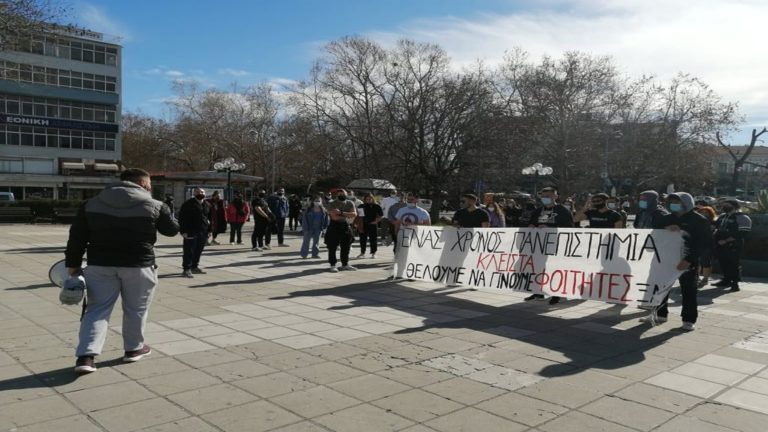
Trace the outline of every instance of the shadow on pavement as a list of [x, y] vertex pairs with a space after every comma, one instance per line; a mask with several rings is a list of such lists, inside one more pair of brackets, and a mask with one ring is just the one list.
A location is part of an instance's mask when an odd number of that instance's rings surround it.
[[[576, 306], [583, 302], [576, 300], [566, 301], [551, 307], [546, 302], [518, 303], [502, 307], [490, 306], [463, 299], [448, 296], [467, 289], [448, 291], [442, 287], [429, 292], [405, 286], [395, 281], [354, 284], [333, 288], [296, 291], [288, 295], [270, 298], [276, 300], [304, 297], [327, 296], [345, 297], [352, 300], [352, 304], [329, 308], [329, 310], [349, 309], [356, 307], [387, 307], [423, 317], [423, 324], [419, 327], [400, 330], [394, 334], [418, 333], [435, 329], [462, 329], [485, 332], [540, 347], [544, 351], [552, 351], [560, 353], [569, 360], [544, 367], [537, 373], [547, 378], [573, 374], [585, 369], [617, 369], [640, 363], [645, 359], [645, 351], [680, 335], [682, 331], [674, 330], [645, 335], [652, 327], [643, 324], [626, 330], [611, 332], [610, 327], [628, 320], [633, 320], [647, 313], [639, 309], [637, 314], [619, 315], [617, 310], [613, 313], [603, 310], [581, 318], [568, 319], [544, 315], [548, 312]], [[449, 308], [476, 315], [477, 317], [445, 322], [445, 316], [451, 313]], [[585, 330], [574, 326], [587, 323], [600, 325], [602, 332]], [[412, 300], [421, 298], [427, 300], [425, 310], [413, 305]], [[382, 295], [397, 297], [400, 301], [376, 300]], [[439, 305], [445, 312], [431, 312], [429, 306]]]

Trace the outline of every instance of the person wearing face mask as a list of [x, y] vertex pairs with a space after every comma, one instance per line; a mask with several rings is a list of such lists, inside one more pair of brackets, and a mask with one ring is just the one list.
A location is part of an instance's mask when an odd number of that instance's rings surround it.
[[607, 207], [608, 194], [603, 193], [599, 193], [590, 198], [584, 208], [575, 215], [574, 219], [574, 223], [578, 225], [582, 220], [588, 220], [590, 228], [606, 229], [607, 228], [623, 228], [620, 214], [614, 210]]
[[628, 215], [624, 209], [619, 205], [619, 201], [618, 197], [612, 196], [606, 201], [607, 208], [616, 212], [620, 215], [621, 219], [621, 225], [616, 228], [626, 228], [627, 224]]
[[[709, 248], [702, 252], [702, 256], [700, 258], [700, 273], [701, 277], [698, 282], [698, 287], [702, 288], [709, 283], [709, 277], [711, 276], [712, 268], [712, 259], [714, 244], [711, 244]], [[703, 200], [696, 201], [695, 211], [705, 217], [710, 224], [710, 228], [714, 231], [715, 227], [715, 222], [717, 215], [714, 209]]]
[[494, 228], [502, 228], [506, 227], [506, 219], [503, 205], [501, 204], [502, 198], [498, 196], [493, 196], [490, 203], [487, 204], [486, 209], [489, 215], [489, 227]]
[[360, 259], [364, 258], [366, 250], [366, 243], [370, 243], [370, 250], [371, 254], [370, 258], [375, 259], [376, 257], [378, 236], [378, 224], [383, 215], [383, 211], [381, 207], [375, 203], [373, 195], [370, 193], [364, 196], [364, 203], [357, 207], [359, 222], [360, 220], [360, 241], [361, 253], [356, 257]]
[[[708, 220], [694, 211], [694, 200], [690, 194], [683, 192], [667, 195], [667, 204], [670, 214], [664, 217], [663, 227], [671, 231], [683, 231], [684, 255], [682, 259], [677, 265], [677, 269], [683, 272], [679, 278], [679, 282], [682, 294], [682, 329], [686, 331], [694, 330], [698, 315], [697, 308], [697, 289], [699, 260], [702, 253], [712, 243], [712, 234]], [[659, 308], [650, 316], [639, 319], [642, 322], [666, 322], [668, 315], [668, 302], [669, 294], [663, 299]]]
[[[532, 213], [529, 227], [534, 228], [572, 228], [574, 225], [572, 213], [563, 206], [557, 203], [558, 194], [556, 189], [549, 187], [541, 190], [539, 194], [542, 205]], [[526, 301], [544, 299], [544, 294], [533, 294], [523, 299]], [[557, 296], [551, 296], [549, 303], [551, 305], [558, 304], [561, 298]]]
[[505, 219], [505, 223], [507, 227], [518, 227], [520, 222], [520, 218], [522, 213], [522, 209], [518, 206], [514, 199], [508, 197], [505, 201], [504, 209]]
[[305, 211], [302, 220], [302, 230], [303, 238], [300, 252], [300, 256], [305, 259], [308, 257], [310, 250], [310, 241], [312, 258], [319, 258], [319, 249], [318, 244], [321, 233], [327, 229], [329, 221], [328, 213], [323, 205], [322, 198], [319, 196], [313, 200], [309, 208]]
[[431, 225], [431, 219], [429, 213], [418, 205], [419, 199], [418, 195], [410, 192], [406, 197], [406, 202], [405, 206], [399, 209], [395, 217], [395, 224], [396, 232], [400, 230], [401, 227], [406, 226], [423, 225], [427, 226]]
[[668, 213], [666, 209], [659, 204], [659, 195], [656, 191], [648, 190], [643, 192], [639, 195], [638, 204], [639, 209], [632, 226], [637, 229], [659, 229], [664, 228], [664, 219]]
[[[353, 202], [348, 200], [346, 191], [342, 189], [336, 192], [337, 200], [329, 203], [327, 209], [330, 220], [325, 237], [325, 243], [328, 249], [328, 260], [331, 272], [337, 272], [340, 270], [355, 270], [357, 269], [349, 264], [349, 254], [354, 235], [351, 223], [357, 215], [357, 213]], [[336, 267], [337, 262], [336, 252], [338, 248], [340, 254], [341, 268]]]
[[723, 279], [713, 285], [719, 287], [730, 287], [730, 291], [740, 291], [739, 283], [740, 279], [740, 259], [745, 238], [751, 230], [752, 222], [750, 218], [739, 210], [741, 205], [735, 200], [725, 200], [721, 207], [723, 214], [717, 219], [714, 237], [717, 257], [722, 268]]
[[279, 247], [288, 247], [284, 242], [284, 231], [286, 220], [290, 213], [290, 206], [288, 200], [285, 196], [285, 192], [284, 188], [279, 188], [274, 195], [270, 196], [267, 200], [268, 205], [272, 213], [275, 217], [273, 227], [276, 233]]
[[200, 188], [195, 188], [193, 192], [193, 197], [184, 202], [179, 211], [179, 217], [180, 231], [184, 239], [183, 246], [183, 260], [182, 264], [183, 270], [182, 276], [192, 278], [192, 274], [205, 274], [205, 272], [199, 268], [199, 261], [210, 234], [210, 208], [205, 199], [206, 195], [204, 190]]
[[[95, 359], [101, 352], [107, 336], [110, 316], [117, 299], [121, 297], [123, 310], [122, 333], [125, 362], [135, 362], [152, 353], [150, 347], [144, 343], [144, 334], [149, 308], [158, 279], [154, 251], [157, 233], [171, 237], [179, 233], [179, 226], [167, 205], [152, 198], [150, 174], [142, 169], [130, 168], [121, 173], [119, 183], [108, 186], [95, 197], [81, 206], [71, 226], [65, 254], [65, 262], [70, 275], [82, 274], [86, 281], [87, 303], [80, 325], [79, 340], [76, 350], [75, 372], [79, 374], [96, 372]], [[88, 253], [88, 267], [82, 268], [83, 254]]]
[[477, 207], [478, 199], [474, 194], [463, 194], [460, 203], [462, 208], [455, 213], [452, 219], [453, 226], [459, 228], [488, 228], [490, 225], [490, 218], [487, 212], [483, 209]]
[[251, 205], [254, 223], [254, 226], [251, 239], [252, 247], [252, 251], [270, 250], [270, 228], [275, 218], [268, 206], [265, 198], [266, 194], [264, 190], [261, 190], [252, 201]]

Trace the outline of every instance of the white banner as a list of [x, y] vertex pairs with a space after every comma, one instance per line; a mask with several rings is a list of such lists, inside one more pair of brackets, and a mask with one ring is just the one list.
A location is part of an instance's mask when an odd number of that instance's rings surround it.
[[448, 227], [413, 226], [401, 228], [398, 234], [395, 273], [397, 277], [507, 292], [529, 292], [578, 299], [586, 299], [640, 306], [654, 306], [660, 303], [681, 273], [675, 268], [682, 259], [683, 241], [681, 233], [664, 230], [610, 229], [561, 229], [547, 228], [519, 229], [509, 228], [459, 229]]

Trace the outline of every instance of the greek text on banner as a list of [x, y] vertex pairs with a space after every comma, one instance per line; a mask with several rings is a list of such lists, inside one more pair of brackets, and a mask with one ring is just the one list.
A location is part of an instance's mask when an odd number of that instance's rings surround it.
[[676, 267], [682, 258], [683, 242], [681, 233], [663, 230], [607, 229], [527, 229], [502, 228], [496, 229], [458, 229], [450, 227], [413, 226], [401, 228], [398, 234], [395, 273], [397, 277], [508, 292], [528, 292], [578, 299], [588, 299], [620, 304], [643, 306], [658, 306], [681, 273]]

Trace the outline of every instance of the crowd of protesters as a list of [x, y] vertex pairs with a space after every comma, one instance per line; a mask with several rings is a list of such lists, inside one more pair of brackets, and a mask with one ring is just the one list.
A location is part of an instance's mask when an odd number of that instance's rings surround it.
[[[217, 237], [230, 229], [230, 245], [242, 245], [242, 227], [253, 220], [252, 251], [270, 251], [272, 235], [277, 237], [277, 246], [285, 246], [285, 228], [302, 231], [301, 258], [319, 258], [321, 237], [327, 248], [329, 271], [356, 270], [349, 260], [354, 239], [359, 238], [360, 253], [356, 259], [376, 258], [380, 237], [386, 247], [391, 245], [402, 226], [431, 225], [430, 214], [420, 206], [418, 194], [392, 191], [378, 203], [372, 194], [365, 194], [360, 201], [353, 192], [340, 189], [314, 196], [305, 204], [296, 196], [287, 197], [282, 187], [269, 195], [262, 189], [249, 203], [237, 192], [228, 203], [216, 191], [208, 198], [205, 189], [197, 188], [175, 213], [172, 198], [163, 203], [152, 199], [150, 175], [145, 170], [131, 169], [122, 173], [120, 183], [111, 186], [81, 208], [72, 226], [66, 252], [66, 265], [71, 275], [86, 274], [88, 305], [82, 322], [75, 371], [81, 374], [96, 371], [94, 359], [101, 352], [111, 311], [119, 295], [123, 297], [123, 308], [127, 313], [123, 325], [125, 361], [135, 362], [152, 352], [142, 340], [147, 313], [157, 279], [153, 248], [157, 232], [170, 236], [181, 233], [183, 238], [182, 276], [191, 278], [205, 272], [200, 266], [201, 255], [206, 245], [220, 245]], [[653, 190], [639, 193], [632, 227], [642, 229], [664, 229], [684, 232], [684, 256], [677, 266], [682, 294], [683, 330], [694, 330], [697, 317], [697, 289], [709, 283], [713, 258], [719, 260], [723, 278], [713, 285], [740, 291], [740, 255], [746, 235], [751, 229], [751, 219], [740, 211], [740, 202], [732, 199], [721, 200], [717, 209], [683, 191], [662, 196]], [[537, 195], [516, 201], [501, 194], [484, 194], [482, 201], [474, 194], [462, 194], [460, 209], [453, 214], [450, 224], [456, 227], [477, 229], [506, 227], [543, 228], [587, 227], [601, 229], [626, 229], [629, 203], [603, 193], [578, 197], [559, 197], [556, 188], [543, 188]], [[667, 321], [668, 296], [655, 311], [640, 321], [655, 323]], [[82, 258], [86, 249], [91, 252], [87, 272], [82, 272]], [[119, 286], [127, 281], [139, 287], [136, 293]], [[544, 299], [542, 294], [532, 294], [525, 301]], [[550, 305], [560, 302], [560, 297], [550, 297]]]
[[[369, 193], [362, 196], [362, 201], [351, 191], [339, 189], [312, 197], [304, 203], [295, 195], [287, 197], [282, 187], [268, 197], [265, 190], [259, 191], [249, 205], [236, 193], [231, 204], [224, 202], [216, 191], [210, 198], [204, 198], [204, 191], [196, 190], [195, 196], [182, 205], [179, 215], [184, 242], [183, 276], [206, 273], [199, 268], [200, 255], [205, 245], [218, 245], [217, 236], [225, 231], [229, 223], [231, 244], [242, 244], [241, 233], [244, 224], [253, 218], [252, 251], [270, 251], [272, 235], [276, 235], [279, 246], [286, 246], [284, 234], [287, 219], [289, 231], [302, 231], [302, 242], [299, 253], [302, 258], [320, 259], [320, 241], [326, 245], [329, 272], [357, 270], [351, 261], [351, 250], [357, 239], [360, 250], [355, 259], [376, 258], [380, 238], [385, 246], [392, 245], [401, 226], [432, 224], [429, 213], [419, 205], [420, 200], [417, 194], [391, 191], [377, 203], [376, 197]], [[705, 201], [695, 201], [689, 193], [681, 192], [664, 195], [648, 190], [636, 197], [636, 209], [631, 228], [680, 230], [684, 232], [685, 256], [677, 267], [683, 272], [679, 280], [681, 288], [683, 329], [693, 330], [697, 319], [696, 290], [709, 284], [713, 259], [718, 260], [724, 277], [713, 285], [740, 291], [740, 256], [746, 234], [751, 230], [751, 219], [740, 211], [739, 200], [729, 199], [719, 201], [717, 210]], [[523, 197], [516, 200], [501, 194], [485, 193], [481, 199], [470, 193], [461, 196], [460, 207], [446, 223], [461, 228], [562, 228], [585, 227], [601, 229], [624, 229], [628, 227], [629, 200], [601, 193], [567, 197], [559, 197], [557, 189], [549, 187], [540, 190], [536, 197]], [[659, 309], [643, 321], [665, 322], [668, 314], [666, 298]], [[541, 300], [546, 297], [541, 294], [531, 294], [525, 301]], [[548, 298], [551, 305], [559, 303], [562, 298], [555, 296]]]

